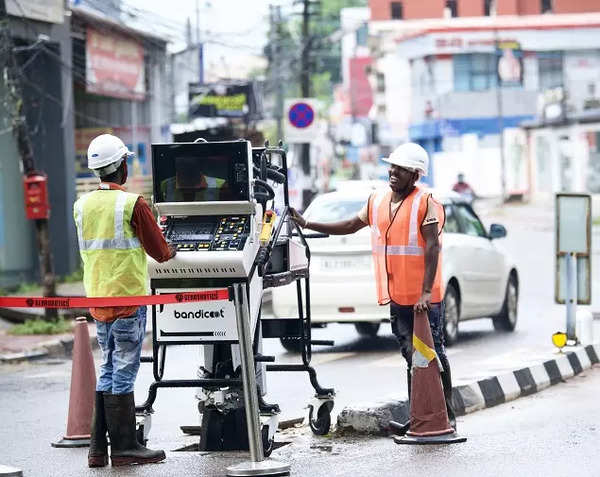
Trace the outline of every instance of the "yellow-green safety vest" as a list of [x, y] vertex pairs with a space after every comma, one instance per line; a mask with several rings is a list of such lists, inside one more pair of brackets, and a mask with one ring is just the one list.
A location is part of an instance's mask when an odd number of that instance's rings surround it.
[[147, 261], [145, 252], [131, 225], [133, 210], [139, 195], [117, 190], [98, 190], [81, 196], [74, 204], [74, 218], [77, 228], [79, 245], [84, 271], [84, 285], [87, 297], [133, 296], [147, 294]]

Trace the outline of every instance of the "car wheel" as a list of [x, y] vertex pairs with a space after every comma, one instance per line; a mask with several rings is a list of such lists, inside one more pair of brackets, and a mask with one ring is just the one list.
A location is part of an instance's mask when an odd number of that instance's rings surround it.
[[302, 350], [302, 342], [298, 336], [298, 338], [294, 337], [281, 337], [280, 340], [281, 344], [287, 351], [295, 353], [300, 353]]
[[448, 346], [452, 346], [457, 341], [460, 316], [460, 304], [458, 292], [455, 285], [453, 283], [449, 283], [446, 289], [444, 300], [444, 330], [445, 344]]
[[503, 305], [500, 313], [493, 318], [493, 324], [495, 329], [501, 331], [514, 331], [517, 322], [518, 306], [518, 284], [515, 276], [511, 275], [508, 281]]
[[380, 323], [360, 322], [355, 324], [355, 328], [359, 335], [364, 336], [372, 337], [376, 336], [380, 327]]

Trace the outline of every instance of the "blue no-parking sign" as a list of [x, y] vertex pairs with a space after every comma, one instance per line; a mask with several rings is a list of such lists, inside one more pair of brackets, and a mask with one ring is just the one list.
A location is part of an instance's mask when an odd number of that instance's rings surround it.
[[311, 105], [305, 102], [297, 102], [292, 105], [289, 110], [288, 115], [289, 120], [292, 125], [298, 128], [305, 128], [311, 125], [314, 121], [315, 113]]
[[317, 132], [317, 113], [316, 100], [309, 98], [302, 98], [300, 99], [291, 99], [286, 101], [285, 106], [285, 141], [288, 143], [307, 143], [311, 142], [315, 139]]

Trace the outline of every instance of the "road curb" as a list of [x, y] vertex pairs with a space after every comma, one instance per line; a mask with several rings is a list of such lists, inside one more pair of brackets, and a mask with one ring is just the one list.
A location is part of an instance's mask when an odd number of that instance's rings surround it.
[[[600, 363], [600, 343], [577, 348], [546, 361], [515, 370], [454, 387], [452, 399], [457, 417], [536, 393], [548, 387], [567, 380]], [[342, 435], [353, 434], [390, 435], [389, 420], [404, 422], [409, 419], [409, 408], [407, 399], [345, 407], [338, 415], [336, 433]]]
[[[0, 364], [15, 364], [28, 361], [34, 361], [49, 358], [71, 358], [74, 341], [74, 336], [57, 340], [51, 340], [38, 344], [35, 348], [16, 353], [12, 353], [0, 354]], [[92, 350], [100, 349], [95, 335], [90, 337], [90, 345]], [[150, 335], [152, 330], [146, 329], [146, 336]]]
[[[74, 337], [70, 337], [57, 340], [52, 340], [38, 344], [33, 350], [27, 350], [17, 353], [0, 354], [0, 363], [7, 364], [15, 364], [30, 361], [34, 361], [49, 358], [71, 358], [74, 341]], [[89, 338], [92, 349], [98, 349], [98, 344], [95, 336]]]

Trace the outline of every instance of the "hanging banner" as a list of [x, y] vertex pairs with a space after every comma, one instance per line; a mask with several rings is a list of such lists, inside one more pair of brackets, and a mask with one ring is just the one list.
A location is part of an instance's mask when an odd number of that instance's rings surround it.
[[202, 117], [216, 117], [258, 119], [262, 118], [262, 102], [261, 97], [254, 82], [221, 82], [208, 84], [189, 83], [189, 114], [191, 118]]
[[497, 66], [498, 84], [502, 87], [518, 87], [522, 86], [523, 76], [523, 52], [519, 43], [515, 41], [500, 41], [497, 45], [496, 55], [497, 57]]
[[144, 49], [141, 43], [130, 38], [116, 33], [96, 30], [88, 26], [86, 41], [86, 88], [87, 92], [100, 95], [135, 100], [143, 100], [145, 95]]

